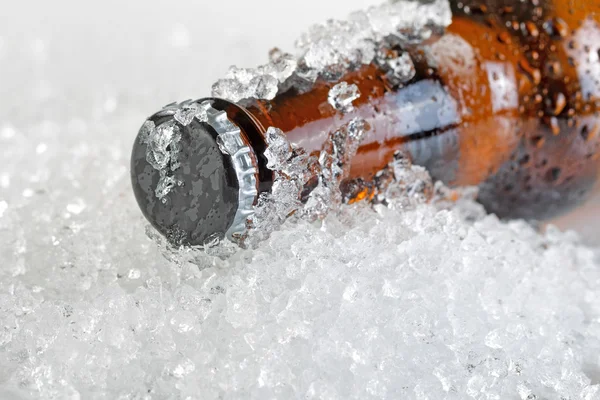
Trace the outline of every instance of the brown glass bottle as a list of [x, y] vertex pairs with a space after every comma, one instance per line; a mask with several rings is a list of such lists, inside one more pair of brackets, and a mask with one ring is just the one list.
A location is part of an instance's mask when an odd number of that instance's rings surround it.
[[268, 101], [258, 100], [242, 101], [241, 105], [261, 124], [260, 130], [272, 126], [282, 129], [293, 143], [310, 151], [318, 151], [327, 137], [324, 133], [334, 130], [356, 116], [366, 119], [371, 128], [352, 162], [351, 178], [369, 179], [391, 161], [397, 150], [405, 150], [415, 163], [425, 166], [434, 178], [453, 186], [478, 185], [481, 189], [479, 200], [491, 211], [503, 217], [547, 218], [555, 216], [584, 201], [596, 184], [600, 168], [600, 21], [600, 2], [518, 0], [452, 1], [453, 21], [444, 35], [420, 46], [390, 49], [409, 52], [418, 72], [414, 79], [400, 86], [395, 86], [386, 79], [386, 71], [375, 64], [364, 66], [343, 76], [341, 80], [357, 85], [362, 95], [354, 103], [355, 111], [343, 115], [327, 103], [328, 92], [337, 82], [318, 81], [311, 90], [301, 93], [293, 88]]
[[[194, 121], [191, 125], [178, 125], [182, 136], [173, 142], [187, 161], [171, 162], [171, 171], [165, 176], [166, 155], [173, 146], [160, 149], [163, 138], [151, 144], [141, 130], [132, 158], [132, 175], [136, 196], [143, 212], [158, 230], [178, 243], [201, 244], [216, 234], [221, 236], [242, 231], [230, 228], [244, 225], [244, 216], [259, 192], [269, 191], [274, 174], [265, 166], [265, 133], [270, 126], [281, 129], [292, 143], [309, 152], [320, 152], [330, 133], [357, 117], [364, 119], [369, 129], [352, 161], [347, 182], [360, 181], [367, 189], [377, 173], [391, 162], [398, 151], [407, 154], [414, 163], [426, 167], [433, 177], [451, 186], [476, 185], [480, 188], [479, 200], [489, 211], [508, 218], [520, 217], [540, 220], [557, 216], [582, 203], [599, 188], [600, 154], [600, 3], [581, 0], [451, 0], [453, 21], [444, 33], [416, 46], [390, 40], [381, 44], [391, 56], [408, 52], [416, 69], [415, 77], [401, 84], [389, 79], [388, 70], [378, 62], [357, 67], [335, 81], [320, 78], [312, 85], [289, 85], [272, 100], [242, 100], [238, 104], [216, 99], [208, 99], [213, 111], [223, 113], [240, 131], [239, 143], [251, 148], [251, 157], [244, 162], [218, 154], [215, 126], [221, 122], [215, 113], [212, 128]], [[328, 103], [329, 91], [340, 82], [357, 85], [361, 95], [350, 112], [341, 112]], [[172, 119], [178, 110], [163, 111], [151, 116], [152, 128]], [[367, 197], [352, 184], [342, 184], [342, 189], [352, 188], [345, 198]], [[244, 171], [240, 166], [254, 164], [253, 171]], [[159, 196], [159, 188], [173, 198]], [[240, 180], [252, 175], [252, 180]]]

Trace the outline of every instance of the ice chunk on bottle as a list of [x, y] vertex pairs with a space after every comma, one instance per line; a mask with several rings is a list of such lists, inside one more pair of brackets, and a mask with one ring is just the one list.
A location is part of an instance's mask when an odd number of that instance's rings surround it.
[[346, 82], [341, 82], [336, 85], [329, 91], [328, 100], [329, 104], [337, 110], [347, 113], [353, 110], [354, 108], [352, 103], [361, 96], [360, 92], [357, 85], [353, 84], [349, 84]]

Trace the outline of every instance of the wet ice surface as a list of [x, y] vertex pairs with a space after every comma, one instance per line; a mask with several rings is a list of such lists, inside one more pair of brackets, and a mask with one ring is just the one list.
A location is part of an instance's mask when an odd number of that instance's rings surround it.
[[[424, 204], [407, 210], [404, 203], [388, 208], [345, 207], [321, 223], [289, 222], [255, 250], [238, 250], [226, 261], [208, 256], [195, 258], [201, 269], [183, 252], [166, 261], [156, 243], [145, 237], [145, 223], [131, 193], [128, 168], [131, 144], [144, 118], [168, 101], [202, 96], [225, 66], [214, 77], [202, 54], [201, 33], [186, 15], [198, 16], [191, 2], [181, 22], [166, 24], [159, 9], [148, 12], [138, 31], [121, 30], [138, 12], [122, 10], [107, 30], [103, 18], [88, 18], [91, 25], [81, 26], [65, 14], [61, 24], [25, 12], [0, 24], [0, 80], [11, 96], [2, 98], [0, 116], [0, 399], [72, 399], [351, 398], [600, 399], [600, 260], [597, 252], [580, 244], [574, 235], [551, 230], [542, 236], [523, 222], [502, 223], [468, 203], [446, 212]], [[226, 38], [237, 58], [228, 62], [243, 65], [258, 64], [273, 43], [268, 28], [260, 45], [244, 43], [243, 34]], [[198, 70], [181, 67], [199, 64], [208, 76], [198, 78]], [[156, 39], [154, 52], [145, 47], [149, 36]], [[18, 26], [32, 23], [26, 35]], [[298, 14], [298, 25], [311, 19]], [[283, 144], [273, 158], [287, 152]]]

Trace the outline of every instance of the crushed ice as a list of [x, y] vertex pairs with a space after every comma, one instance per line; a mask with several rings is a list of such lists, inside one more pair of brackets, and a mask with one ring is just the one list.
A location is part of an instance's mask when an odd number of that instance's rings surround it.
[[[42, 99], [33, 96], [41, 82], [29, 75], [22, 75], [23, 97], [15, 92], [0, 132], [0, 352], [0, 398], [13, 400], [46, 399], [292, 399], [571, 399], [594, 400], [600, 397], [600, 253], [582, 244], [575, 234], [549, 228], [544, 234], [522, 221], [502, 222], [465, 198], [448, 210], [419, 200], [432, 195], [449, 204], [457, 195], [436, 184], [432, 191], [404, 174], [420, 169], [406, 165], [401, 154], [377, 179], [383, 182], [399, 180], [399, 189], [417, 197], [413, 205], [366, 207], [365, 202], [346, 206], [315, 224], [302, 219], [284, 225], [258, 248], [242, 250], [227, 242], [200, 252], [185, 247], [163, 259], [155, 245], [168, 246], [160, 234], [150, 241], [141, 233], [144, 222], [131, 192], [128, 169], [132, 133], [124, 136], [122, 127], [133, 126], [146, 114], [119, 96], [119, 111], [105, 115], [104, 102], [72, 101], [66, 90]], [[288, 195], [296, 177], [302, 183], [319, 172], [319, 161], [293, 148], [288, 160], [272, 167], [281, 171], [280, 190]], [[2, 47], [3, 55], [18, 67], [31, 67], [26, 38]], [[73, 76], [44, 75], [46, 87], [61, 88]], [[154, 104], [141, 89], [129, 94], [147, 110]], [[70, 49], [72, 37], [52, 44], [54, 49]], [[291, 197], [281, 216], [296, 207], [297, 198]], [[40, 143], [49, 143], [44, 153], [31, 157]], [[59, 60], [63, 52], [48, 52], [49, 60]], [[81, 88], [78, 94], [87, 99], [94, 96]]]
[[387, 76], [393, 84], [398, 84], [406, 82], [412, 79], [416, 75], [416, 70], [413, 62], [408, 52], [405, 52], [394, 57], [390, 57], [387, 55], [381, 56], [378, 60], [379, 63], [387, 67], [388, 72]]
[[265, 156], [268, 162], [266, 167], [273, 169], [280, 167], [291, 157], [292, 151], [292, 147], [285, 135], [280, 129], [271, 127], [266, 131], [267, 148], [265, 152]]
[[[250, 218], [248, 235], [240, 244], [252, 247], [257, 246], [287, 221], [296, 222], [300, 219], [311, 221], [323, 219], [329, 214], [344, 212], [340, 207], [344, 201], [348, 202], [351, 198], [344, 199], [343, 185], [350, 176], [351, 162], [370, 127], [363, 119], [354, 118], [337, 130], [330, 133], [319, 155], [307, 155], [303, 150], [292, 145], [281, 130], [269, 127], [266, 137], [268, 146], [265, 154], [268, 160], [268, 165], [275, 173], [275, 180], [271, 193], [262, 193], [255, 208], [255, 214]], [[413, 165], [399, 152], [392, 163], [378, 174], [373, 185], [353, 183], [356, 191], [372, 191], [374, 204], [384, 204], [392, 208], [410, 209], [434, 199], [439, 206], [453, 197], [452, 204], [459, 199], [472, 197], [469, 190], [451, 190], [439, 183], [434, 185], [428, 172], [422, 167]]]
[[200, 121], [206, 121], [207, 117], [206, 104], [199, 104], [195, 102], [185, 102], [179, 106], [175, 112], [174, 119], [182, 125], [187, 126], [196, 118]]
[[225, 79], [220, 80], [212, 87], [212, 95], [218, 97], [230, 100], [236, 102], [244, 98], [273, 99], [278, 91], [278, 85], [288, 79], [295, 70], [297, 63], [296, 58], [289, 54], [280, 54], [273, 57], [272, 62], [256, 69], [231, 67]]
[[140, 133], [140, 140], [147, 145], [147, 151], [146, 158], [149, 164], [160, 173], [160, 178], [155, 191], [156, 197], [164, 202], [166, 201], [166, 197], [171, 190], [177, 183], [172, 174], [172, 173], [178, 169], [180, 164], [178, 159], [181, 148], [180, 142], [181, 138], [181, 132], [175, 121], [171, 121], [161, 124], [157, 127], [152, 121], [146, 121], [144, 124]]
[[[342, 21], [330, 20], [326, 24], [313, 26], [298, 42], [299, 55], [295, 63], [290, 62], [294, 57], [277, 49], [271, 53], [271, 63], [256, 69], [231, 67], [226, 79], [218, 82], [213, 86], [213, 94], [235, 101], [247, 98], [272, 99], [288, 78], [300, 78], [310, 83], [319, 77], [326, 79], [337, 79], [344, 73], [360, 65], [375, 62], [387, 71], [387, 77], [393, 85], [403, 83], [415, 76], [415, 67], [408, 53], [401, 53], [387, 48], [387, 39], [415, 43], [428, 38], [434, 30], [443, 30], [452, 21], [448, 1], [437, 0], [429, 3], [402, 1], [385, 4], [352, 14], [349, 19]], [[369, 127], [365, 120], [354, 118], [336, 131], [325, 133], [329, 136], [317, 159], [302, 153], [302, 149], [293, 148], [279, 129], [272, 127], [267, 132], [267, 151], [268, 167], [276, 173], [272, 192], [261, 195], [255, 208], [255, 214], [248, 220], [249, 236], [240, 242], [244, 245], [256, 245], [274, 231], [290, 216], [301, 217], [311, 220], [321, 219], [352, 197], [345, 198], [341, 187], [349, 176], [352, 159]], [[403, 201], [412, 204], [429, 200], [433, 185], [429, 176], [423, 168], [406, 164], [402, 177], [399, 171], [389, 174], [391, 179], [380, 179], [375, 188], [356, 182], [349, 183], [358, 196], [367, 197], [367, 192], [377, 196], [376, 201], [390, 205]], [[353, 102], [362, 96], [357, 85], [343, 81], [334, 85], [329, 91], [328, 103], [343, 114], [354, 110]], [[274, 80], [268, 97], [261, 96], [253, 83], [259, 77], [267, 77], [273, 70], [280, 70], [284, 64], [286, 73]], [[298, 89], [303, 86], [297, 79], [289, 83]], [[383, 196], [391, 197], [389, 201], [383, 200]], [[416, 192], [423, 194], [417, 200]]]
[[[365, 11], [358, 11], [352, 14], [345, 20], [330, 20], [324, 24], [314, 26], [296, 42], [297, 52], [293, 55], [276, 50], [271, 53], [271, 62], [255, 69], [231, 67], [226, 77], [213, 85], [212, 95], [236, 102], [243, 99], [252, 98], [270, 100], [274, 98], [278, 91], [290, 78], [297, 87], [302, 80], [310, 84], [320, 77], [331, 80], [339, 79], [344, 72], [363, 64], [368, 64], [378, 57], [381, 43], [389, 36], [407, 43], [415, 43], [430, 37], [434, 31], [439, 31], [451, 23], [451, 10], [447, 0], [437, 0], [426, 2], [400, 0], [372, 7]], [[409, 79], [411, 72], [409, 61], [404, 54], [394, 62], [390, 61], [389, 69], [401, 79]]]

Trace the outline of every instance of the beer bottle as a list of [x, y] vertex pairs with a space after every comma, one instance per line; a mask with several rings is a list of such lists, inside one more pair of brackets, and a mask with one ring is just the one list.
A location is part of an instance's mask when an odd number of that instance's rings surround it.
[[[267, 167], [265, 135], [269, 127], [279, 127], [290, 141], [308, 153], [321, 151], [328, 137], [322, 132], [331, 132], [358, 116], [370, 126], [351, 162], [346, 181], [358, 180], [367, 186], [400, 150], [415, 164], [425, 167], [433, 178], [451, 186], [477, 185], [480, 189], [479, 200], [490, 212], [504, 218], [548, 219], [582, 204], [598, 186], [600, 163], [600, 3], [574, 0], [451, 0], [453, 22], [442, 34], [419, 44], [389, 40], [382, 48], [387, 52], [409, 56], [414, 68], [409, 79], [401, 83], [390, 79], [387, 67], [376, 61], [347, 70], [335, 81], [319, 77], [309, 89], [290, 85], [270, 100], [245, 99], [236, 103], [214, 98], [203, 99], [202, 120], [186, 125], [173, 120], [174, 110], [166, 109], [152, 116], [138, 136], [132, 158], [133, 188], [143, 213], [159, 231], [181, 244], [201, 244], [213, 235], [234, 237], [242, 232], [259, 194], [270, 190], [274, 172]], [[361, 95], [353, 101], [351, 110], [343, 110], [330, 105], [330, 91], [341, 83], [357, 88]], [[147, 139], [147, 129], [162, 129], [164, 141]], [[177, 161], [168, 157], [175, 149], [180, 154]], [[170, 161], [173, 174], [161, 172]], [[223, 152], [223, 138], [228, 138], [229, 151]]]

